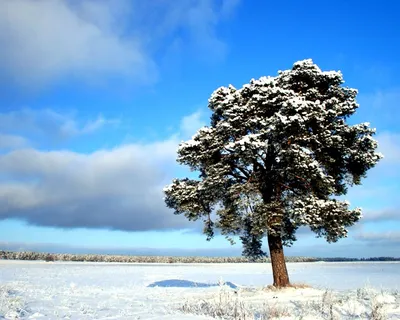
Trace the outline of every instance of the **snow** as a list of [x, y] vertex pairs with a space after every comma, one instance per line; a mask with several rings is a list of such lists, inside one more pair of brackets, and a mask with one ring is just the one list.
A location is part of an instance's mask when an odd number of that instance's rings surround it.
[[224, 319], [229, 319], [233, 312], [251, 313], [252, 317], [247, 319], [263, 319], [262, 314], [276, 315], [280, 319], [322, 319], [329, 311], [338, 314], [340, 319], [353, 319], [366, 318], [373, 308], [377, 312], [383, 312], [391, 319], [400, 319], [400, 263], [288, 263], [288, 268], [292, 283], [307, 283], [311, 288], [290, 288], [280, 291], [264, 289], [272, 282], [271, 265], [266, 263], [242, 264], [138, 264], [104, 263], [23, 261], [0, 260], [0, 318], [11, 319], [179, 319], [187, 320], [198, 319], [215, 319], [211, 315], [224, 313]]

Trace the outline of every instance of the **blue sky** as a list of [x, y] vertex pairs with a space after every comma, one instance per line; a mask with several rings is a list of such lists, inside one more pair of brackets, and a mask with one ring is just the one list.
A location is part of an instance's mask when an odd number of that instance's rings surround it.
[[400, 243], [400, 156], [399, 101], [400, 97], [399, 24], [396, 14], [400, 8], [398, 2], [337, 1], [333, 2], [301, 1], [187, 0], [164, 1], [92, 0], [73, 1], [61, 0], [5, 0], [0, 3], [0, 190], [0, 248], [81, 252], [96, 251], [166, 254], [240, 255], [240, 244], [232, 247], [222, 236], [207, 242], [201, 232], [201, 225], [187, 222], [184, 217], [175, 216], [163, 204], [162, 187], [174, 177], [182, 177], [190, 173], [175, 163], [177, 145], [208, 122], [207, 99], [216, 88], [230, 84], [241, 86], [251, 79], [266, 75], [276, 75], [278, 70], [289, 69], [295, 61], [311, 58], [324, 70], [341, 70], [347, 85], [359, 89], [360, 108], [350, 123], [368, 121], [376, 128], [380, 151], [386, 156], [360, 186], [351, 189], [347, 198], [353, 205], [364, 208], [364, 219], [351, 229], [348, 238], [331, 245], [302, 229], [294, 246], [286, 250], [288, 255], [319, 256], [397, 256]]

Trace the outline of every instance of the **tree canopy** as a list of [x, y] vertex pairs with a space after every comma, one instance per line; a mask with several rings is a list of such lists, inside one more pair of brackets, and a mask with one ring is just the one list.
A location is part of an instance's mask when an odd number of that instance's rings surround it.
[[366, 174], [383, 156], [376, 152], [377, 143], [372, 137], [376, 131], [367, 123], [350, 125], [347, 120], [359, 107], [356, 101], [357, 90], [343, 86], [344, 81], [341, 72], [323, 71], [309, 59], [294, 63], [292, 69], [278, 72], [278, 76], [253, 79], [238, 90], [232, 85], [218, 88], [212, 94], [207, 105], [212, 112], [210, 125], [200, 128], [191, 140], [181, 143], [178, 150], [178, 162], [199, 173], [199, 179], [176, 179], [164, 189], [166, 206], [174, 209], [176, 214], [183, 214], [190, 220], [203, 219], [208, 238], [212, 238], [214, 228], [219, 228], [225, 236], [240, 236], [243, 242], [256, 252], [264, 235], [270, 235], [282, 240], [284, 245], [290, 245], [295, 239], [296, 230], [301, 226], [308, 226], [320, 237], [325, 237], [328, 242], [334, 242], [347, 235], [347, 229], [361, 218], [361, 210], [357, 208], [351, 209], [349, 203], [337, 198], [346, 194], [349, 186], [360, 184]]

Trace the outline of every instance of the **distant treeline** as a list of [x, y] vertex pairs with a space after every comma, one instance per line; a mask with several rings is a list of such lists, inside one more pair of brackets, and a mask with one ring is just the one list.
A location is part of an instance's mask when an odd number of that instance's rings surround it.
[[[56, 261], [96, 262], [107, 262], [130, 263], [239, 263], [262, 262], [270, 262], [269, 258], [262, 258], [254, 261], [244, 257], [201, 257], [193, 256], [189, 257], [161, 256], [139, 256], [117, 255], [84, 254], [63, 254], [51, 253], [29, 252], [0, 251], [0, 259], [15, 260], [33, 260]], [[304, 257], [288, 257], [285, 259], [289, 262], [313, 262], [318, 261], [314, 258]]]
[[[127, 263], [241, 263], [264, 262], [271, 262], [268, 257], [253, 260], [243, 257], [209, 257], [185, 256], [181, 257], [169, 256], [140, 256], [118, 255], [84, 254], [64, 254], [52, 253], [30, 252], [26, 252], [4, 251], [0, 250], [0, 259], [13, 260], [30, 260], [57, 261], [93, 262], [104, 262]], [[346, 258], [342, 257], [326, 258], [304, 257], [286, 257], [286, 262], [351, 262], [374, 261], [400, 261], [400, 258], [388, 257], [358, 258]]]
[[400, 257], [380, 257], [360, 258], [350, 258], [338, 257], [334, 257], [332, 258], [317, 258], [316, 257], [317, 261], [334, 262], [360, 262], [364, 261], [368, 262], [375, 261], [400, 261]]

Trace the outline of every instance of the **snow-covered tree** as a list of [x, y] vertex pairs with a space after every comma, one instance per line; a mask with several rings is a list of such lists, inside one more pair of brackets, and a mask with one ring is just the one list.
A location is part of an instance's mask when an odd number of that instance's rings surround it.
[[361, 209], [350, 209], [348, 202], [339, 200], [337, 196], [346, 195], [348, 186], [359, 185], [366, 174], [383, 156], [376, 152], [377, 143], [372, 137], [375, 132], [367, 123], [348, 125], [347, 120], [359, 108], [356, 100], [357, 90], [343, 86], [342, 73], [333, 71], [324, 72], [310, 60], [295, 62], [291, 70], [281, 71], [274, 77], [263, 77], [257, 80], [252, 80], [239, 89], [232, 86], [219, 88], [211, 95], [208, 105], [212, 112], [210, 125], [199, 129], [191, 140], [181, 143], [178, 150], [178, 162], [200, 173], [198, 179], [176, 179], [164, 189], [166, 206], [174, 209], [176, 214], [183, 214], [190, 220], [204, 219], [205, 233], [212, 239], [214, 228], [219, 228], [226, 237], [238, 236], [252, 248], [261, 249], [261, 238], [267, 236], [275, 286], [282, 287], [290, 285], [282, 245], [290, 245], [296, 240], [295, 233], [300, 226], [308, 226], [320, 237], [325, 237], [328, 242], [334, 242], [347, 235], [347, 229], [361, 218]]

